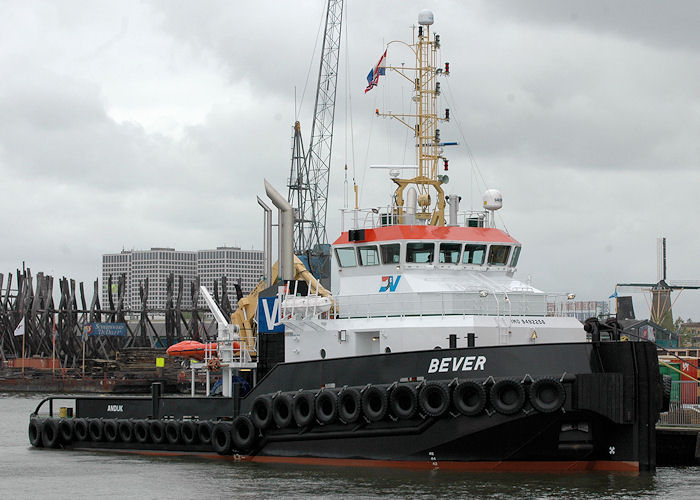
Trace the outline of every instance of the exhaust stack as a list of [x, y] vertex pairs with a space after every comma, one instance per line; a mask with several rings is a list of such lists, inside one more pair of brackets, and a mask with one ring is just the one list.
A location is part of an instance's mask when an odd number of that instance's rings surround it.
[[264, 183], [267, 196], [278, 209], [278, 278], [284, 280], [293, 280], [294, 256], [293, 236], [294, 224], [294, 212], [292, 207], [282, 195], [265, 179]]

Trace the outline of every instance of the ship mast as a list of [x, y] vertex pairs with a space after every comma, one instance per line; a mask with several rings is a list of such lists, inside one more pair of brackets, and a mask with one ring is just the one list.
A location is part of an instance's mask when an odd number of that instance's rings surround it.
[[[394, 118], [413, 130], [416, 144], [417, 175], [411, 179], [391, 178], [397, 185], [395, 196], [395, 212], [399, 224], [405, 223], [404, 192], [409, 185], [416, 185], [418, 209], [414, 217], [428, 224], [440, 226], [445, 225], [445, 195], [442, 186], [448, 179], [447, 175], [439, 175], [439, 160], [443, 159], [445, 171], [447, 168], [447, 160], [442, 154], [442, 148], [445, 144], [441, 142], [438, 125], [440, 121], [449, 121], [449, 109], [442, 118], [437, 115], [437, 98], [440, 94], [440, 84], [437, 76], [449, 75], [449, 63], [445, 63], [445, 69], [437, 67], [437, 52], [440, 46], [440, 35], [432, 34], [433, 14], [429, 11], [421, 11], [419, 15], [418, 35], [416, 40], [414, 27], [414, 37], [412, 45], [398, 40], [387, 44], [398, 43], [408, 46], [415, 54], [416, 63], [414, 68], [387, 66], [387, 68], [395, 71], [408, 80], [414, 85], [415, 114], [380, 113], [377, 109], [377, 115]], [[433, 208], [431, 193], [434, 189], [437, 199]]]

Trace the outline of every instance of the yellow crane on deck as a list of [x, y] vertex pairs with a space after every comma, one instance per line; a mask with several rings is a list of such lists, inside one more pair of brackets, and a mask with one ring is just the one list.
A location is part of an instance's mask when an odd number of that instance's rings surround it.
[[[257, 331], [257, 326], [254, 321], [257, 310], [259, 294], [268, 287], [266, 280], [261, 280], [260, 282], [250, 294], [242, 298], [238, 302], [238, 309], [232, 313], [230, 319], [232, 324], [239, 325], [241, 341], [246, 344], [251, 355], [257, 355], [255, 350]], [[309, 294], [317, 294], [324, 297], [332, 298], [331, 293], [320, 284], [319, 280], [312, 275], [297, 256], [294, 256], [294, 280], [307, 282], [309, 287]], [[278, 279], [278, 261], [272, 266], [270, 283], [277, 283]]]

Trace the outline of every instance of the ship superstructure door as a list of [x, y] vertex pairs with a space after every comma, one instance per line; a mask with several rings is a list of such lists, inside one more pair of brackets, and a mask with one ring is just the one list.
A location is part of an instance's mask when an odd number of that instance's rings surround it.
[[368, 332], [355, 332], [355, 354], [359, 355], [376, 354], [381, 352], [380, 347], [380, 331], [372, 331]]

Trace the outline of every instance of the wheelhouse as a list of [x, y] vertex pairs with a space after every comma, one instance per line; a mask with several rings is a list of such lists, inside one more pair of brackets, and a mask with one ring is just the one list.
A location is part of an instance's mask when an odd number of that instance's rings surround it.
[[428, 268], [515, 271], [521, 251], [521, 244], [499, 229], [490, 228], [436, 227], [426, 226], [392, 226], [389, 227], [343, 233], [334, 244], [334, 258], [339, 270], [359, 269], [378, 270], [383, 266], [389, 266], [410, 269]]

